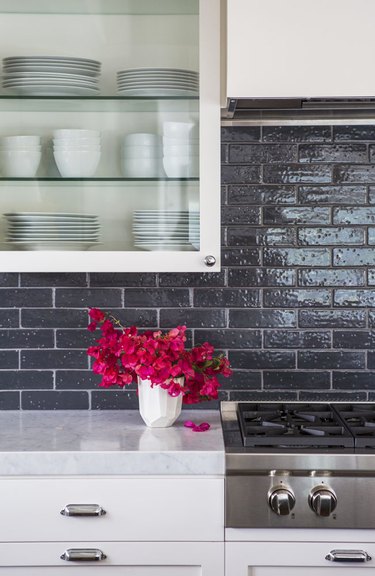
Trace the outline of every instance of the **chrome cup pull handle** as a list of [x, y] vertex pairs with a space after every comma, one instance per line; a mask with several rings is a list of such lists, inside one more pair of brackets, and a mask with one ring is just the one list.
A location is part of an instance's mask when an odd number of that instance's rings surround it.
[[332, 550], [325, 558], [326, 560], [334, 562], [348, 563], [359, 562], [367, 562], [371, 560], [371, 556], [368, 555], [366, 551], [360, 550]]
[[68, 561], [99, 561], [103, 560], [107, 557], [101, 550], [97, 549], [82, 549], [78, 548], [76, 549], [68, 549], [59, 557], [63, 560]]
[[101, 516], [107, 513], [100, 505], [96, 504], [67, 504], [59, 513], [65, 516]]

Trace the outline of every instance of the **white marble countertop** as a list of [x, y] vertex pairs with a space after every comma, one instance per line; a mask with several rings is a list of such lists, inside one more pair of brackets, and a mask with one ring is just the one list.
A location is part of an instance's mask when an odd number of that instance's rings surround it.
[[[184, 410], [175, 424], [169, 428], [147, 428], [140, 417], [137, 411], [0, 411], [0, 475], [192, 475], [224, 475], [225, 458], [219, 411]], [[188, 419], [197, 423], [208, 422], [212, 428], [205, 432], [194, 432], [182, 424]]]

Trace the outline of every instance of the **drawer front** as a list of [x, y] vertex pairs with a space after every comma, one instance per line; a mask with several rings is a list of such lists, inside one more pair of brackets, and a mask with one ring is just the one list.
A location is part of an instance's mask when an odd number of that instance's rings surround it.
[[[343, 542], [266, 542], [259, 541], [255, 542], [230, 542], [225, 544], [226, 576], [274, 576], [314, 576], [331, 574], [335, 576], [359, 576], [359, 571], [374, 574], [375, 560], [375, 546], [373, 542], [357, 542], [353, 543]], [[327, 557], [333, 554], [337, 556], [339, 561], [332, 561]]]
[[14, 575], [19, 576], [48, 576], [64, 574], [83, 576], [90, 576], [94, 574], [114, 576], [203, 576], [224, 576], [224, 544], [211, 542], [199, 543], [125, 543], [99, 542], [89, 542], [90, 548], [101, 550], [105, 555], [105, 559], [98, 561], [79, 561], [67, 562], [60, 558], [66, 549], [73, 548], [88, 548], [87, 544], [80, 542], [73, 545], [69, 542], [17, 544], [0, 544], [0, 574], [6, 576]]
[[[97, 540], [106, 541], [160, 541], [164, 540], [183, 541], [223, 541], [224, 528], [223, 507], [223, 479], [173, 478], [133, 478], [100, 479], [82, 478], [34, 478], [30, 479], [8, 478], [0, 480], [1, 506], [0, 542], [37, 541]], [[60, 514], [68, 505], [91, 505], [99, 505], [106, 514], [95, 516], [71, 516]]]

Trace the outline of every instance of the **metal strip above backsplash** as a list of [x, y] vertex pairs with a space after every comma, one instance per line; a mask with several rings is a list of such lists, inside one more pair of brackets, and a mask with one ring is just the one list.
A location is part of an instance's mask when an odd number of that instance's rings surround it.
[[343, 124], [352, 125], [375, 124], [375, 99], [353, 99], [349, 100], [335, 99], [281, 99], [277, 100], [271, 99], [228, 99], [228, 107], [222, 110], [222, 126], [278, 125], [334, 125]]

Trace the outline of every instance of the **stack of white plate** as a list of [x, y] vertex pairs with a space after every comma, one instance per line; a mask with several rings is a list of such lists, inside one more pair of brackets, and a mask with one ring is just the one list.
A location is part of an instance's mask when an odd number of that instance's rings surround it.
[[199, 250], [200, 244], [200, 219], [199, 221], [200, 216], [199, 212], [190, 212], [189, 225], [189, 240], [193, 247]]
[[125, 96], [199, 96], [199, 73], [191, 70], [164, 68], [138, 68], [125, 70], [117, 72], [117, 77], [118, 93]]
[[166, 175], [172, 178], [190, 178], [199, 176], [199, 125], [193, 122], [183, 122], [169, 121], [163, 123], [163, 164]]
[[7, 241], [20, 249], [29, 250], [85, 250], [98, 243], [100, 227], [97, 216], [93, 215], [74, 213], [19, 212], [4, 214], [8, 225], [7, 230]]
[[95, 95], [99, 93], [98, 83], [101, 67], [101, 63], [97, 61], [83, 58], [48, 56], [21, 56], [3, 58], [3, 75], [2, 82], [3, 88], [20, 95], [37, 95], [41, 96], [70, 95]]
[[147, 250], [182, 250], [190, 249], [197, 244], [199, 244], [199, 213], [179, 210], [136, 210], [133, 215], [133, 227], [134, 243], [135, 247]]

